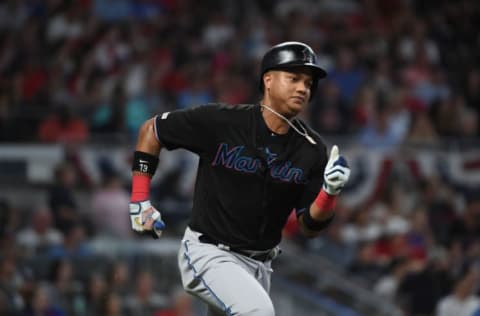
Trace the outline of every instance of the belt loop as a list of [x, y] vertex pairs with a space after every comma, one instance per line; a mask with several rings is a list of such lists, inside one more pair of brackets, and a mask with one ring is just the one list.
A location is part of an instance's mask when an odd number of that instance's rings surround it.
[[230, 251], [230, 246], [223, 244], [220, 243], [218, 244], [217, 245], [218, 248], [223, 250]]

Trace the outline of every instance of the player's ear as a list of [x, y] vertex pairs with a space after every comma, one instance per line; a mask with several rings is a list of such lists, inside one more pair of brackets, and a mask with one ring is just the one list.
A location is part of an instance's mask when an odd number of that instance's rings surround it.
[[263, 76], [263, 79], [265, 90], [268, 90], [270, 87], [272, 80], [272, 73], [271, 71], [267, 71]]

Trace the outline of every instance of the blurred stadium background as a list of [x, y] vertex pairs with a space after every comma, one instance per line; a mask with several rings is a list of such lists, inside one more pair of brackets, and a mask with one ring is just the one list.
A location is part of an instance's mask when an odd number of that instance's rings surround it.
[[480, 100], [480, 2], [472, 0], [445, 1], [371, 0], [229, 0], [225, 1], [161, 0], [4, 0], [0, 5], [0, 315], [114, 315], [191, 316], [202, 315], [202, 305], [182, 293], [176, 265], [176, 253], [189, 211], [197, 158], [183, 151], [163, 153], [151, 197], [162, 212], [169, 228], [159, 241], [133, 236], [129, 227], [128, 210], [131, 156], [138, 126], [155, 113], [210, 102], [245, 103], [258, 101], [258, 62], [268, 46], [287, 40], [304, 41], [312, 46], [329, 74], [303, 117], [322, 134], [329, 145], [338, 143], [352, 165], [352, 177], [342, 196], [334, 224], [319, 238], [307, 240], [297, 233], [293, 217], [285, 230], [284, 252], [274, 264], [272, 297], [279, 315], [419, 315], [464, 316], [480, 315], [480, 155], [479, 122]]

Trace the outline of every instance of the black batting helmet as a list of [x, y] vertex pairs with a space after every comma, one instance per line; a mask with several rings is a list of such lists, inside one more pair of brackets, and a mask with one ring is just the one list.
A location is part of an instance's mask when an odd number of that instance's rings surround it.
[[289, 41], [291, 42], [284, 42], [271, 47], [265, 54], [262, 60], [261, 66], [260, 83], [260, 90], [263, 94], [264, 90], [263, 75], [268, 71], [277, 69], [281, 69], [306, 66], [313, 70], [313, 82], [311, 90], [311, 98], [317, 88], [318, 80], [327, 76], [326, 72], [317, 63], [317, 59], [315, 54], [311, 47], [301, 42]]

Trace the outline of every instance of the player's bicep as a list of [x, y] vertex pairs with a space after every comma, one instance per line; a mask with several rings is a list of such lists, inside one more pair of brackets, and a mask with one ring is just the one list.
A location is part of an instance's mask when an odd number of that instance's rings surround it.
[[138, 137], [136, 145], [136, 151], [147, 153], [156, 156], [158, 156], [162, 147], [160, 142], [157, 138], [155, 131], [155, 119], [151, 118], [143, 123], [139, 131]]

